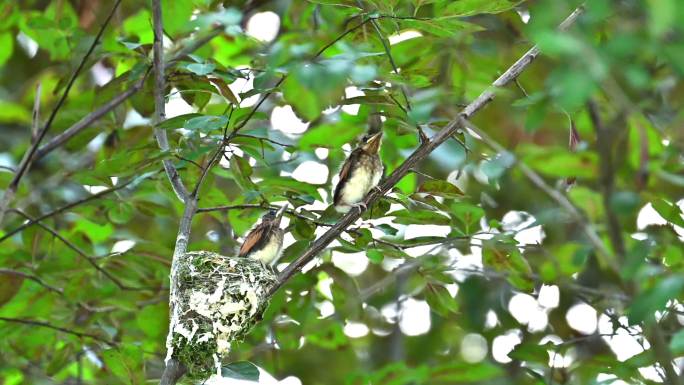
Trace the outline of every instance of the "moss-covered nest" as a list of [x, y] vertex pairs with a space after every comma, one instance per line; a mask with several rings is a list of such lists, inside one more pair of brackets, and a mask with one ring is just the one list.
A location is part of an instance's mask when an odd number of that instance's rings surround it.
[[203, 380], [215, 373], [220, 373], [221, 361], [229, 353], [232, 341], [241, 340], [261, 317], [266, 307], [268, 289], [278, 280], [273, 272], [263, 266], [261, 262], [248, 258], [227, 257], [211, 252], [200, 251], [186, 253], [178, 265], [176, 274], [178, 285], [175, 303], [177, 318], [172, 320], [171, 341], [171, 355], [186, 366], [190, 378]]

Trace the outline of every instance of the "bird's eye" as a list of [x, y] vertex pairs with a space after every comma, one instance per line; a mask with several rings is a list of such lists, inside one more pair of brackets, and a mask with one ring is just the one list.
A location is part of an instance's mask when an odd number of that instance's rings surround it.
[[277, 214], [277, 210], [273, 209], [270, 209], [269, 212], [270, 215], [275, 216]]
[[366, 142], [367, 142], [370, 137], [370, 135], [366, 134], [362, 136], [361, 141], [365, 143]]

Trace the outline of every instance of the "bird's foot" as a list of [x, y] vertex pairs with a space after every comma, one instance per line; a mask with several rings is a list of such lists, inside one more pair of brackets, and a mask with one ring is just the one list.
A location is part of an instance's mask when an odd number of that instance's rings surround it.
[[367, 210], [367, 206], [366, 204], [362, 202], [360, 202], [350, 205], [351, 207], [356, 208], [360, 211], [358, 212], [361, 213], [366, 210]]
[[419, 137], [420, 143], [421, 145], [426, 143], [429, 142], [429, 138], [428, 137], [420, 126], [417, 126]]
[[384, 194], [383, 193], [382, 189], [378, 186], [374, 186], [371, 190], [374, 191], [380, 195]]

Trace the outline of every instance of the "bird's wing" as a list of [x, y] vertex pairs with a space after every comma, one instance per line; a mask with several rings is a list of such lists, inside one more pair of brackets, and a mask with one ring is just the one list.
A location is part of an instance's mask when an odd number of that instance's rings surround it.
[[349, 156], [345, 161], [343, 165], [339, 174], [339, 180], [337, 184], [334, 193], [333, 202], [336, 206], [341, 198], [342, 189], [351, 176], [353, 163], [359, 155], [359, 150], [355, 149]]
[[258, 225], [252, 230], [248, 234], [245, 239], [238, 253], [238, 257], [244, 257], [252, 251], [261, 248], [259, 247], [266, 239], [266, 233], [269, 228], [268, 224], [263, 223]]

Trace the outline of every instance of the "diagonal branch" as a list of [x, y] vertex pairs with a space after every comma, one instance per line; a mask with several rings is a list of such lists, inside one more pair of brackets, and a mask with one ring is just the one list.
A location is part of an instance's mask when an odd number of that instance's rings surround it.
[[54, 137], [47, 143], [40, 147], [36, 153], [35, 159], [41, 159], [56, 148], [61, 146], [73, 137], [111, 111], [136, 93], [141, 90], [148, 75], [149, 69], [144, 76], [123, 92], [117, 95], [94, 111], [87, 115], [59, 134]]
[[[370, 21], [384, 49], [386, 54], [395, 74], [400, 77], [399, 70], [396, 64], [392, 55], [389, 43], [382, 32], [376, 20], [372, 18]], [[406, 106], [406, 110], [411, 111], [411, 104], [409, 100], [406, 88], [404, 84], [400, 84], [399, 87], [402, 94], [405, 100]], [[361, 0], [357, 0], [358, 6], [363, 9], [363, 4]], [[402, 109], [404, 108], [398, 103], [399, 107]]]
[[64, 293], [63, 289], [58, 287], [52, 286], [43, 281], [42, 279], [37, 276], [27, 273], [15, 270], [10, 269], [0, 268], [0, 275], [11, 275], [21, 277], [25, 279], [28, 279], [35, 282], [46, 289], [57, 293], [63, 295]]
[[611, 206], [611, 202], [614, 191], [615, 168], [614, 168], [612, 139], [614, 136], [614, 130], [605, 126], [599, 114], [598, 107], [594, 101], [590, 100], [587, 104], [590, 119], [594, 127], [596, 134], [596, 144], [600, 162], [600, 183], [602, 191], [602, 199], [607, 222], [608, 234], [615, 251], [618, 256], [624, 257], [625, 253], [625, 246], [621, 231], [619, 220]]
[[[73, 243], [64, 237], [52, 228], [39, 222], [36, 222], [40, 227], [61, 241], [66, 246], [88, 262], [91, 266], [115, 284], [120, 289], [126, 291], [137, 291], [148, 290], [155, 291], [160, 288], [140, 287], [133, 287], [125, 285], [124, 283], [111, 273], [97, 263], [96, 258], [90, 256], [84, 251]], [[33, 220], [29, 215], [18, 209], [13, 209], [13, 211], [23, 216], [29, 220]]]
[[475, 126], [470, 122], [462, 119], [464, 126], [481, 138], [480, 140], [499, 153], [505, 153], [509, 154], [518, 168], [529, 181], [544, 192], [563, 208], [582, 228], [589, 241], [601, 257], [603, 257], [602, 263], [604, 267], [616, 271], [617, 265], [613, 255], [607, 249], [603, 242], [593, 228], [579, 209], [573, 205], [567, 197], [547, 184], [542, 177], [507, 151], [504, 147], [490, 137], [486, 133]]
[[[500, 76], [493, 84], [491, 88], [485, 91], [462, 111], [457, 118], [451, 121], [433, 137], [421, 143], [419, 147], [374, 190], [367, 195], [363, 203], [368, 207], [389, 191], [395, 185], [422, 160], [459, 130], [463, 128], [464, 121], [473, 115], [494, 99], [494, 89], [505, 86], [519, 76], [522, 71], [539, 55], [539, 49], [535, 46], [526, 53]], [[286, 281], [299, 271], [341, 233], [361, 216], [363, 210], [351, 210], [340, 219], [336, 224], [314, 241], [306, 251], [297, 259], [291, 263], [279, 274], [278, 283], [271, 288], [270, 295], [284, 285]], [[559, 29], [564, 30], [571, 26], [583, 12], [585, 7], [581, 6], [573, 12], [560, 24]]]
[[125, 182], [117, 184], [116, 186], [110, 188], [88, 196], [84, 198], [71, 203], [67, 204], [52, 211], [35, 218], [29, 219], [23, 224], [0, 237], [0, 243], [11, 237], [21, 231], [37, 223], [66, 211], [72, 208], [89, 202], [95, 200], [119, 190], [125, 188], [136, 179], [132, 179]]
[[53, 109], [44, 127], [38, 132], [29, 149], [25, 154], [18, 167], [0, 202], [0, 226], [2, 224], [5, 214], [16, 193], [17, 189], [22, 178], [26, 173], [32, 164], [34, 156], [41, 142], [51, 127], [58, 112], [65, 102], [76, 79], [84, 68], [90, 56], [99, 42], [106, 28], [122, 0], [117, 0], [88, 50], [84, 56], [68, 82], [62, 95]]
[[[165, 152], [169, 152], [169, 145], [166, 130], [157, 126], [166, 120], [165, 111], [165, 67], [163, 49], [163, 28], [161, 4], [157, 1], [153, 1], [154, 36], [153, 53], [153, 64], [155, 77], [154, 98], [155, 106], [154, 127], [154, 134], [161, 150]], [[170, 159], [164, 159], [163, 165], [174, 191], [179, 199], [184, 203], [189, 197], [188, 191], [184, 185], [178, 172]]]
[[73, 330], [62, 327], [56, 326], [46, 322], [42, 321], [28, 319], [18, 318], [0, 317], [0, 321], [15, 323], [46, 328], [55, 330], [63, 333], [70, 334], [76, 336], [80, 338], [89, 338], [106, 344], [110, 346], [117, 346], [116, 342], [111, 341], [97, 335]]
[[[90, 113], [42, 146], [37, 151], [34, 160], [42, 158], [52, 151], [65, 143], [72, 138], [141, 90], [153, 66], [149, 66], [145, 72], [144, 76], [124, 91], [116, 95], [109, 101], [101, 106], [96, 110]], [[185, 56], [193, 52], [213, 39], [221, 34], [223, 28], [219, 25], [207, 33], [184, 44], [178, 47], [166, 62], [165, 66], [166, 68]]]

